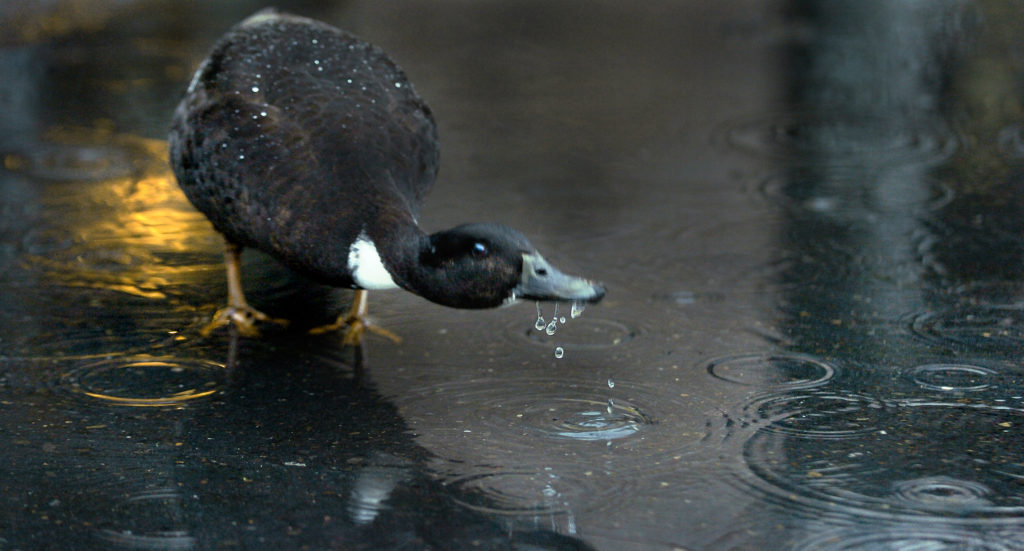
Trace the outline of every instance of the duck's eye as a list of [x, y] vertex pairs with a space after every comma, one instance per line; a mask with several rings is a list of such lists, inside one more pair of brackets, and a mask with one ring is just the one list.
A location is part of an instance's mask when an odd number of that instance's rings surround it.
[[534, 270], [536, 275], [537, 275], [542, 277], [547, 275], [548, 271], [544, 268], [538, 268]]
[[488, 253], [488, 249], [485, 244], [480, 242], [473, 243], [472, 251], [474, 255], [479, 256], [483, 256]]

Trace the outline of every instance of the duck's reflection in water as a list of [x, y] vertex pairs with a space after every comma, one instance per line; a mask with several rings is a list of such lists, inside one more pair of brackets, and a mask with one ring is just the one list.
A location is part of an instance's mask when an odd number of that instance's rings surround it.
[[321, 548], [343, 547], [351, 549], [474, 548], [589, 549], [581, 540], [557, 533], [559, 519], [514, 517], [514, 521], [487, 515], [461, 505], [469, 499], [434, 479], [424, 468], [429, 454], [417, 445], [393, 405], [381, 397], [361, 374], [362, 350], [340, 349], [334, 339], [325, 339], [326, 346], [311, 345], [306, 336], [296, 343], [283, 342], [287, 335], [273, 344], [230, 336], [227, 341], [229, 380], [222, 393], [200, 406], [183, 431], [176, 472], [178, 482], [196, 497], [188, 505], [195, 537], [212, 546], [223, 545], [291, 547], [296, 542]]

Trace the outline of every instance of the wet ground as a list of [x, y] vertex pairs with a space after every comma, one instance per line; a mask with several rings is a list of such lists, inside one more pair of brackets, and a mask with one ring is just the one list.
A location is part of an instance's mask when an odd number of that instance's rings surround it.
[[707, 2], [279, 2], [280, 6], [342, 26], [390, 51], [436, 112], [443, 144], [441, 177], [420, 218], [430, 231], [474, 219], [518, 226], [556, 265], [606, 281], [609, 297], [573, 320], [567, 304], [540, 312], [555, 334], [538, 329], [535, 304], [484, 312], [454, 311], [398, 292], [371, 294], [371, 314], [405, 339], [400, 345], [371, 336], [360, 359], [334, 335], [311, 337], [303, 329], [333, 318], [351, 294], [310, 284], [251, 250], [244, 258], [245, 284], [256, 306], [296, 322], [253, 341], [222, 332], [204, 340], [197, 331], [225, 299], [219, 238], [178, 192], [166, 162], [165, 128], [192, 70], [218, 35], [261, 5], [246, 3], [50, 1], [5, 3], [0, 15], [0, 450], [0, 550], [19, 549], [800, 549], [1024, 549], [1024, 193], [1024, 3], [995, 1]]

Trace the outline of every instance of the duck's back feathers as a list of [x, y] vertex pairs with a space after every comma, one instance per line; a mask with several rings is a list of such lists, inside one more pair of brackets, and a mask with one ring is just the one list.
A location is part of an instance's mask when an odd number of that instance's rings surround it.
[[380, 49], [330, 26], [304, 18], [264, 11], [239, 24], [221, 39], [196, 73], [174, 117], [170, 139], [172, 165], [187, 196], [227, 238], [241, 245], [262, 249], [324, 282], [342, 285], [352, 284], [345, 265], [348, 248], [366, 228], [413, 219], [436, 177], [438, 162], [437, 135], [433, 117], [402, 72]]

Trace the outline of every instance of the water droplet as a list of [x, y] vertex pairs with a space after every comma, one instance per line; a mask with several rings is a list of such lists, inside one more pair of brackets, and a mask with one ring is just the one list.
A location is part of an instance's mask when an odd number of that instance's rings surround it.
[[554, 353], [555, 357], [559, 359], [563, 357], [564, 356], [564, 352], [563, 348], [559, 346], [560, 347], [556, 347]]
[[311, 41], [312, 44], [318, 44], [318, 39], [314, 38]]
[[564, 324], [566, 323], [566, 318], [563, 316], [562, 315], [559, 319], [559, 323]]
[[554, 335], [557, 329], [558, 321], [558, 303], [556, 302], [554, 306], [554, 310], [552, 315], [552, 319], [545, 329], [545, 332], [549, 335]]
[[254, 85], [254, 86], [251, 87], [251, 91], [254, 93], [258, 93], [260, 91], [259, 87]]
[[400, 82], [395, 82], [395, 84], [394, 84], [396, 88], [400, 88], [402, 87], [402, 83]]
[[239, 160], [243, 160], [245, 159], [245, 155], [243, 154], [239, 154], [238, 158]]
[[316, 65], [320, 65], [320, 60], [316, 59], [312, 62]]
[[571, 318], [575, 319], [580, 316], [583, 312], [585, 308], [585, 303], [581, 303], [573, 300], [570, 315], [571, 313]]
[[265, 111], [261, 111], [260, 114], [260, 116], [264, 117], [267, 116], [267, 112]]
[[[639, 332], [638, 330], [610, 320], [588, 318], [588, 320], [581, 319], [576, 321], [580, 326], [575, 330], [570, 342], [562, 341], [568, 344], [589, 349], [609, 348], [621, 345], [630, 341], [636, 337]], [[531, 328], [523, 328], [521, 320], [507, 325], [510, 336], [520, 339], [548, 348], [551, 342], [543, 332], [536, 332]]]
[[612, 415], [615, 408], [614, 400], [610, 398], [609, 398], [607, 403], [607, 407], [606, 410], [609, 415]]
[[609, 377], [607, 381], [607, 384], [609, 388], [614, 388], [615, 384], [613, 378]]
[[545, 329], [546, 323], [542, 313], [540, 302], [536, 302], [537, 314], [537, 319], [535, 325], [536, 330], [540, 331]]

